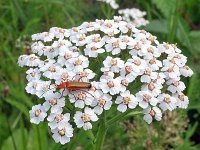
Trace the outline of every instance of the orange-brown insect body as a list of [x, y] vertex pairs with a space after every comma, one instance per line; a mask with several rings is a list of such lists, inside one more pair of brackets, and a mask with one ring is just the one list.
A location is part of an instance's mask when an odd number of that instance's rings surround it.
[[68, 82], [64, 82], [58, 85], [57, 86], [56, 88], [57, 90], [65, 88], [69, 90], [70, 91], [79, 90], [83, 89], [87, 89], [91, 88], [91, 83], [86, 82], [82, 82], [70, 81], [66, 81]]

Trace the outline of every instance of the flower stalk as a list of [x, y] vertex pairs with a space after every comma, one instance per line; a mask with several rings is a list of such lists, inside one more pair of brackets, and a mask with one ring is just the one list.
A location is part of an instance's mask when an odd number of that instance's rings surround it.
[[142, 113], [141, 111], [132, 112], [132, 110], [127, 110], [127, 111], [118, 115], [114, 117], [108, 121], [107, 120], [106, 126], [109, 127], [119, 121], [125, 118], [126, 117], [135, 115], [139, 114], [143, 114]]
[[103, 145], [105, 137], [106, 137], [107, 130], [106, 121], [105, 123], [106, 118], [105, 113], [103, 113], [102, 118], [100, 122], [100, 124], [97, 135], [96, 142], [96, 150], [102, 150], [103, 149]]

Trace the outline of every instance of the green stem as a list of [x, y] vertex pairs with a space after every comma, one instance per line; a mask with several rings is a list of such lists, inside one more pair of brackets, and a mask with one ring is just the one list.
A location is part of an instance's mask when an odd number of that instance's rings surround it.
[[11, 139], [14, 149], [15, 150], [17, 150], [17, 148], [15, 140], [13, 136], [13, 135], [9, 122], [7, 116], [6, 119], [8, 127], [9, 133], [11, 135]]
[[174, 10], [172, 15], [170, 19], [169, 32], [168, 36], [168, 40], [170, 43], [174, 42], [174, 40], [176, 32], [177, 27], [178, 15], [179, 4], [179, 0], [176, 1], [176, 6], [175, 10]]
[[96, 150], [102, 150], [104, 141], [106, 135], [107, 129], [105, 125], [105, 123], [101, 123], [101, 126], [100, 124], [99, 128], [96, 140]]
[[101, 119], [100, 124], [97, 135], [96, 140], [96, 149], [94, 150], [102, 150], [104, 141], [107, 131], [107, 127], [105, 123], [106, 119], [105, 113], [104, 111]]
[[16, 10], [18, 13], [21, 20], [23, 24], [24, 26], [27, 20], [27, 18], [21, 6], [20, 7], [20, 2], [17, 0], [12, 0], [12, 4], [13, 2], [15, 9], [16, 7]]
[[38, 149], [41, 150], [42, 150], [41, 141], [39, 128], [40, 127], [36, 126], [37, 135], [38, 143]]
[[94, 134], [93, 134], [92, 130], [88, 130], [87, 132], [86, 130], [86, 133], [88, 137], [92, 142], [92, 144], [94, 144], [96, 139], [95, 138]]
[[108, 121], [107, 122], [106, 124], [108, 127], [121, 120], [126, 117], [132, 116], [137, 114], [141, 114], [142, 112], [141, 111], [131, 112], [133, 110], [127, 110], [127, 111], [118, 115], [114, 117]]

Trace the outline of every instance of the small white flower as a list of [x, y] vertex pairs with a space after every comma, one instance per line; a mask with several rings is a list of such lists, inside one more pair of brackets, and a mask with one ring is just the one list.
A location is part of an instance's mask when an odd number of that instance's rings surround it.
[[105, 110], [109, 110], [112, 104], [112, 98], [109, 94], [105, 94], [101, 91], [99, 91], [98, 94], [95, 95], [95, 98], [92, 103], [91, 106], [94, 107], [94, 112], [99, 115], [103, 112], [103, 108]]
[[[119, 26], [112, 20], [106, 20], [104, 21], [103, 22], [101, 26], [100, 25], [100, 30], [106, 34], [108, 34], [110, 36], [114, 36], [114, 35], [119, 33], [120, 31], [120, 29], [119, 31], [117, 27]], [[108, 40], [107, 42], [109, 42]]]
[[131, 40], [127, 43], [127, 48], [130, 49], [129, 54], [133, 56], [137, 56], [138, 54], [138, 52], [139, 54], [141, 50], [143, 45], [142, 41], [134, 39], [133, 41], [133, 39]]
[[76, 124], [78, 128], [84, 127], [82, 128], [85, 130], [87, 130], [92, 129], [92, 125], [91, 122], [94, 122], [98, 120], [98, 117], [97, 116], [91, 108], [86, 107], [84, 110], [84, 112], [77, 111], [74, 116], [74, 121]]
[[130, 94], [130, 91], [126, 90], [128, 91], [126, 91], [122, 93], [120, 93], [120, 96], [118, 96], [115, 102], [117, 104], [119, 104], [117, 108], [117, 110], [121, 112], [125, 112], [127, 109], [128, 108], [132, 109], [136, 107], [138, 105], [138, 101], [135, 97], [134, 95]]
[[144, 109], [148, 107], [149, 106], [149, 102], [152, 106], [156, 106], [159, 100], [152, 95], [149, 91], [138, 91], [140, 92], [136, 93], [136, 98], [137, 98], [139, 102], [139, 106], [143, 108]]
[[65, 49], [61, 51], [60, 50], [59, 55], [57, 61], [61, 66], [65, 66], [64, 65], [66, 66], [68, 70], [71, 70], [74, 69], [69, 67], [73, 67], [73, 64], [72, 64], [68, 61], [72, 58], [76, 58], [81, 54], [78, 52], [74, 52], [69, 49]]
[[173, 46], [167, 43], [163, 42], [163, 44], [159, 44], [158, 47], [159, 51], [163, 52], [167, 54], [171, 54], [176, 52], [175, 51], [173, 47], [171, 47]]
[[126, 49], [126, 43], [122, 41], [118, 38], [112, 38], [108, 41], [106, 42], [109, 43], [105, 45], [105, 48], [107, 52], [112, 52], [112, 55], [115, 55], [120, 53], [122, 49], [123, 50]]
[[156, 59], [157, 58], [152, 58], [148, 60], [148, 66], [153, 70], [151, 71], [156, 71], [160, 69], [161, 66], [162, 68], [162, 62], [161, 61]]
[[88, 55], [90, 57], [96, 57], [99, 56], [97, 55], [106, 51], [104, 49], [103, 46], [105, 44], [105, 40], [104, 36], [102, 39], [101, 36], [98, 34], [93, 34], [95, 35], [88, 36], [87, 39], [87, 44], [85, 50], [84, 48], [85, 55]]
[[[34, 54], [30, 54], [32, 55], [28, 55], [24, 61], [24, 66], [33, 67], [35, 67], [39, 65], [40, 61], [39, 57]], [[21, 57], [20, 59], [22, 59]]]
[[83, 24], [81, 26], [82, 30], [84, 30], [83, 33], [91, 32], [94, 31], [96, 26], [91, 22], [83, 22]]
[[180, 75], [179, 67], [177, 65], [170, 62], [168, 61], [170, 60], [165, 60], [163, 61], [164, 67], [161, 69], [162, 73], [163, 71], [165, 75], [169, 80], [169, 78], [174, 79], [178, 78]]
[[53, 40], [54, 36], [52, 33], [45, 32], [41, 33], [42, 35], [41, 36], [41, 40], [43, 40], [45, 42], [51, 42]]
[[[102, 91], [99, 86], [99, 82], [94, 81], [92, 82], [91, 83], [91, 87], [88, 92], [94, 96], [95, 98], [97, 95], [97, 98], [100, 94], [101, 96]], [[95, 99], [94, 98], [94, 100], [95, 100]]]
[[158, 121], [160, 121], [162, 117], [162, 113], [160, 109], [157, 107], [151, 107], [153, 108], [149, 107], [143, 110], [144, 115], [143, 119], [149, 124], [153, 121], [153, 118], [157, 120]]
[[69, 142], [70, 142], [70, 138], [73, 137], [73, 130], [72, 125], [71, 125], [68, 123], [66, 123], [64, 127], [61, 129], [56, 128], [56, 129], [51, 130], [51, 131], [53, 134], [52, 136], [56, 143], [60, 142], [61, 144], [65, 144]]
[[102, 80], [106, 80], [114, 78], [114, 73], [110, 71], [106, 71], [102, 73], [104, 74], [100, 77], [100, 82]]
[[118, 94], [120, 90], [119, 88], [120, 86], [120, 81], [117, 79], [110, 79], [108, 80], [102, 79], [100, 83], [99, 84], [100, 89], [101, 88], [104, 93], [110, 93], [112, 95]]
[[144, 59], [147, 59], [148, 61], [148, 59], [160, 57], [161, 53], [157, 48], [157, 47], [150, 45], [144, 45], [146, 46], [142, 46], [141, 51], [140, 50], [139, 55], [144, 57]]
[[143, 85], [141, 89], [143, 90], [141, 91], [150, 91], [148, 92], [152, 93], [152, 95], [156, 97], [157, 96], [161, 93], [161, 89], [163, 88], [162, 84], [158, 82], [159, 83], [151, 82], [150, 83]]
[[30, 68], [30, 69], [26, 71], [27, 76], [26, 77], [27, 80], [30, 81], [35, 80], [39, 80], [41, 76], [41, 74], [38, 68], [32, 69], [34, 68]]
[[143, 74], [145, 69], [147, 65], [145, 61], [145, 60], [142, 59], [136, 56], [132, 56], [132, 59], [129, 59], [126, 61], [132, 63], [132, 67], [135, 68], [132, 70], [136, 73], [138, 74], [136, 75], [142, 75]]
[[71, 81], [76, 75], [73, 71], [69, 71], [69, 70], [64, 68], [60, 68], [58, 72], [55, 73], [53, 78], [55, 79], [55, 83], [58, 85], [62, 83], [62, 82]]
[[187, 61], [187, 57], [181, 54], [177, 53], [171, 53], [173, 54], [169, 54], [167, 58], [169, 60], [173, 63], [177, 65], [179, 67], [183, 67]]
[[120, 71], [120, 69], [124, 67], [124, 61], [123, 61], [119, 58], [113, 58], [109, 56], [103, 61], [104, 67], [100, 69], [102, 70], [100, 71], [104, 71], [102, 72], [107, 71], [111, 71], [116, 73]]
[[147, 67], [144, 71], [144, 73], [141, 77], [140, 80], [141, 82], [150, 83], [151, 81], [156, 79], [157, 77], [157, 72], [153, 72], [150, 68]]
[[50, 66], [51, 68], [51, 66], [56, 64], [56, 63], [55, 59], [49, 59], [49, 58], [43, 61], [40, 61], [39, 66], [41, 72], [43, 72], [47, 71]]
[[45, 109], [45, 110], [49, 110], [51, 107], [51, 112], [54, 113], [56, 112], [61, 108], [65, 106], [65, 98], [63, 97], [62, 96], [60, 93], [56, 92], [57, 93], [50, 92], [49, 93], [45, 95], [45, 100], [46, 100], [43, 104], [43, 105]]
[[135, 79], [138, 75], [139, 69], [138, 72], [135, 72], [134, 65], [130, 62], [126, 62], [123, 68], [121, 69], [120, 74], [122, 77], [126, 78], [127, 81], [130, 82], [134, 81]]
[[183, 75], [185, 77], [191, 77], [193, 73], [193, 72], [189, 67], [185, 65], [186, 66], [181, 67], [180, 70], [181, 75]]
[[128, 79], [120, 76], [116, 78], [117, 81], [118, 79], [120, 83], [119, 87], [119, 91], [124, 92], [126, 89], [130, 82]]
[[46, 70], [43, 70], [43, 76], [48, 78], [51, 79], [56, 79], [54, 78], [58, 75], [57, 74], [61, 68], [60, 66], [56, 64], [51, 64], [53, 65], [49, 65], [48, 68], [46, 66]]
[[58, 110], [58, 112], [52, 113], [48, 116], [47, 120], [49, 121], [48, 126], [52, 129], [57, 129], [55, 128], [61, 129], [65, 127], [65, 123], [66, 125], [70, 119], [70, 115], [69, 113], [63, 114], [62, 115], [62, 110], [60, 110], [62, 109]]
[[90, 44], [85, 46], [87, 47], [84, 49], [85, 55], [89, 56], [90, 57], [97, 57], [98, 55], [99, 54], [104, 52], [106, 51], [102, 48], [100, 47], [102, 46], [95, 46], [94, 44]]
[[157, 74], [157, 78], [152, 82], [155, 82], [157, 84], [162, 84], [160, 85], [164, 84], [165, 80], [166, 77], [164, 73], [161, 72]]
[[[122, 16], [114, 16], [115, 22], [120, 22], [118, 23], [119, 29], [121, 32], [122, 33], [126, 34], [127, 33], [129, 32], [127, 31], [131, 31], [132, 25], [124, 21], [123, 20], [122, 22], [120, 17]], [[131, 38], [130, 38], [128, 42], [131, 42], [129, 41], [133, 39]]]
[[61, 39], [63, 39], [65, 37], [69, 37], [69, 30], [68, 29], [64, 29], [57, 27], [52, 27], [51, 29], [50, 27], [49, 33], [53, 34], [56, 38]]
[[21, 67], [25, 66], [27, 59], [29, 56], [27, 55], [21, 55], [20, 57], [19, 55], [18, 61], [18, 65]]
[[82, 55], [81, 55], [76, 58], [71, 58], [69, 61], [69, 63], [73, 64], [73, 67], [70, 69], [74, 69], [75, 73], [76, 72], [83, 70], [83, 69], [88, 67], [89, 65], [89, 63], [88, 58]]
[[177, 101], [176, 105], [180, 108], [186, 109], [188, 107], [189, 101], [188, 97], [186, 96], [182, 93], [177, 94], [177, 93], [173, 95], [176, 99]]
[[80, 81], [79, 80], [82, 82], [89, 82], [89, 80], [93, 79], [95, 76], [95, 74], [92, 70], [88, 69], [84, 69], [83, 71], [79, 71], [78, 70], [77, 75], [75, 79], [76, 80]]
[[86, 91], [81, 91], [81, 90], [79, 91], [74, 91], [69, 93], [69, 99], [71, 103], [75, 103], [75, 107], [82, 108], [84, 108], [85, 105], [91, 105], [93, 100], [94, 100], [94, 99], [93, 95]]
[[83, 33], [77, 32], [79, 33], [73, 34], [75, 35], [70, 36], [70, 41], [72, 41], [72, 43], [75, 43], [77, 47], [78, 46], [84, 46], [86, 43], [86, 35]]
[[185, 84], [181, 81], [180, 80], [179, 82], [180, 78], [175, 78], [177, 79], [172, 79], [167, 81], [166, 84], [169, 85], [167, 89], [169, 91], [172, 93], [176, 93], [176, 92], [180, 93], [186, 88]]
[[45, 42], [49, 42], [53, 40], [54, 36], [52, 33], [44, 32], [40, 33], [34, 34], [32, 36], [32, 40], [37, 40], [35, 41], [41, 40]]
[[58, 57], [59, 51], [59, 50], [51, 46], [45, 46], [44, 56], [48, 57], [46, 58], [51, 58], [52, 59], [56, 57], [57, 55]]
[[56, 51], [61, 52], [65, 50], [70, 49], [68, 48], [72, 46], [72, 43], [68, 40], [59, 39], [58, 41], [54, 41], [52, 45], [52, 49], [53, 47]]
[[36, 90], [38, 85], [40, 81], [38, 80], [34, 80], [29, 82], [28, 82], [27, 86], [25, 88], [26, 92], [29, 93], [33, 95], [35, 95], [37, 90]]
[[34, 106], [33, 105], [32, 110], [29, 111], [30, 115], [30, 121], [31, 123], [38, 124], [42, 121], [44, 121], [44, 119], [47, 115], [47, 114], [43, 106], [40, 105], [42, 104], [39, 104]]
[[55, 90], [55, 89], [54, 85], [51, 85], [51, 81], [41, 81], [37, 84], [36, 91], [36, 95], [40, 98], [45, 97], [45, 95]]
[[176, 105], [177, 101], [174, 97], [173, 97], [168, 94], [163, 94], [165, 93], [162, 94], [158, 96], [159, 102], [160, 103], [159, 106], [163, 111], [170, 110], [171, 111], [175, 109], [177, 104]]
[[32, 52], [35, 53], [36, 53], [40, 56], [42, 56], [44, 53], [45, 48], [44, 44], [40, 41], [36, 41], [38, 42], [34, 42], [31, 46]]

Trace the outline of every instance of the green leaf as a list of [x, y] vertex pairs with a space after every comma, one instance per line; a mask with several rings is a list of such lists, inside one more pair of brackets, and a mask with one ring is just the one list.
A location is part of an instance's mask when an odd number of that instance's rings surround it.
[[169, 1], [163, 0], [152, 0], [152, 3], [156, 5], [156, 6], [162, 13], [166, 18], [169, 18], [174, 9], [175, 9], [176, 5], [176, 0], [167, 0]]
[[0, 144], [0, 150], [3, 142], [9, 135], [10, 134], [9, 131], [8, 125], [6, 119], [7, 116], [2, 113], [0, 113], [0, 139], [1, 137]]
[[181, 43], [183, 45], [189, 48], [190, 47], [191, 49], [191, 42], [190, 44], [189, 34], [188, 30], [184, 27], [183, 22], [182, 23], [179, 19], [178, 21], [177, 36], [177, 37]]
[[29, 112], [26, 106], [23, 104], [13, 99], [11, 99], [7, 98], [6, 101], [7, 102], [13, 106], [19, 109], [19, 111], [23, 112], [28, 119], [29, 117]]
[[191, 31], [189, 34], [189, 38], [191, 42], [191, 44], [192, 48], [191, 46], [192, 49], [191, 49], [193, 53], [200, 53], [200, 41], [199, 43], [200, 35], [200, 31]]
[[162, 33], [167, 34], [168, 32], [168, 27], [167, 20], [152, 20], [145, 28], [145, 30], [150, 31], [148, 32]]
[[[4, 142], [2, 146], [2, 150], [15, 150], [14, 143], [13, 145], [13, 140], [14, 140], [16, 147], [17, 150], [23, 150], [23, 139], [20, 129], [15, 130], [12, 134], [13, 134], [13, 138], [12, 140], [12, 136], [9, 136]], [[25, 128], [22, 130], [24, 130], [23, 132], [25, 133], [25, 137], [27, 136], [27, 132]]]
[[189, 109], [195, 109], [200, 110], [200, 103], [199, 105], [200, 95], [199, 89], [200, 81], [200, 75], [198, 73], [194, 73], [190, 79], [189, 82], [188, 91], [187, 89], [187, 94], [190, 100]]
[[189, 140], [190, 140], [190, 139], [196, 130], [198, 126], [198, 122], [197, 123], [196, 121], [194, 125], [190, 125], [186, 133], [186, 138], [184, 139]]
[[[27, 145], [27, 149], [30, 150], [36, 150], [34, 149], [41, 150], [45, 150], [49, 148], [50, 147], [48, 141], [47, 136], [48, 138], [48, 128], [47, 123], [41, 123], [38, 125], [32, 125], [31, 127], [31, 131], [29, 132], [29, 136], [27, 141], [28, 141]], [[53, 143], [53, 139], [51, 137], [51, 139]], [[55, 144], [54, 142], [53, 144]]]

